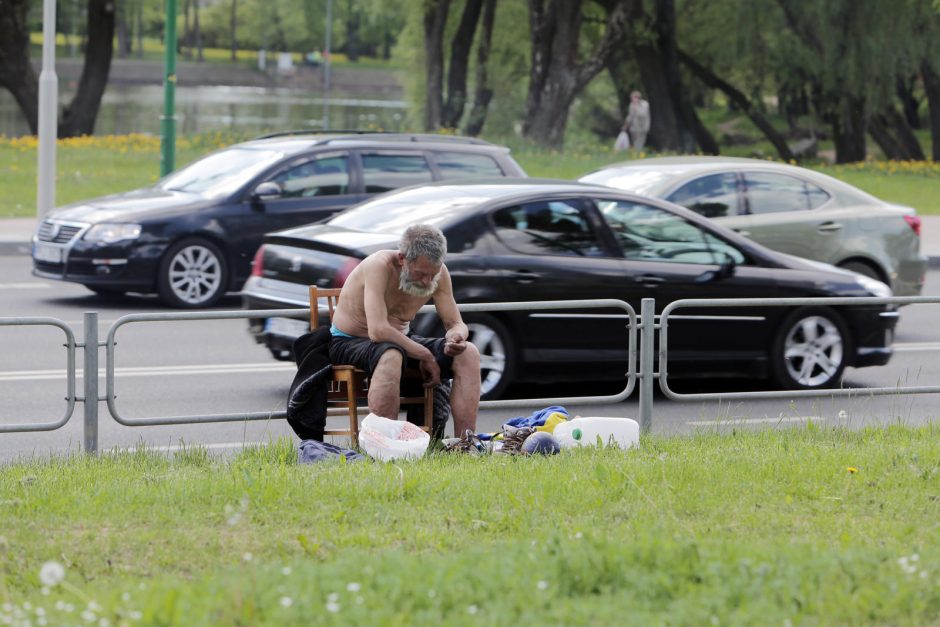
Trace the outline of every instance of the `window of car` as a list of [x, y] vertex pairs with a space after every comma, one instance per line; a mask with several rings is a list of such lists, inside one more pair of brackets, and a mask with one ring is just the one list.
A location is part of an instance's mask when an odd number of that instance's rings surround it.
[[763, 172], [744, 172], [743, 177], [749, 212], [754, 215], [791, 211], [803, 211], [813, 209], [822, 205], [829, 199], [829, 194], [817, 186], [799, 178], [782, 174]]
[[721, 264], [730, 257], [737, 264], [744, 263], [746, 257], [740, 250], [699, 226], [667, 210], [641, 203], [603, 199], [596, 201], [599, 211], [621, 245], [624, 258], [633, 260], [701, 264]]
[[737, 179], [735, 173], [718, 173], [697, 178], [685, 184], [667, 196], [667, 200], [683, 206], [709, 218], [724, 217], [738, 214], [739, 201]]
[[433, 177], [429, 164], [422, 154], [363, 153], [361, 157], [363, 182], [366, 193], [380, 193], [402, 187], [431, 182]]
[[213, 199], [232, 193], [261, 172], [285, 157], [284, 153], [276, 151], [239, 147], [219, 151], [205, 157], [176, 172], [170, 174], [157, 184], [158, 189], [197, 193]]
[[589, 209], [589, 203], [582, 199], [561, 200], [532, 202], [504, 208], [494, 212], [493, 219], [497, 235], [509, 248], [524, 254], [541, 254], [587, 256], [603, 256], [604, 250], [586, 214]]
[[503, 177], [503, 171], [492, 157], [486, 155], [456, 152], [436, 151], [432, 154], [443, 179], [475, 178], [480, 177]]
[[339, 154], [314, 158], [288, 168], [271, 179], [278, 184], [281, 190], [281, 198], [316, 197], [341, 195], [349, 193], [349, 157], [345, 154]]

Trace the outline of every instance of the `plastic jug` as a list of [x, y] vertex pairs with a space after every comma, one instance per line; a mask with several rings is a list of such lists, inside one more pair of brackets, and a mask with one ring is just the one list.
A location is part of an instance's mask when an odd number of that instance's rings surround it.
[[596, 446], [599, 436], [603, 445], [615, 445], [625, 449], [639, 444], [639, 425], [637, 421], [628, 418], [612, 417], [577, 417], [557, 425], [553, 433], [562, 448], [571, 448], [577, 446]]

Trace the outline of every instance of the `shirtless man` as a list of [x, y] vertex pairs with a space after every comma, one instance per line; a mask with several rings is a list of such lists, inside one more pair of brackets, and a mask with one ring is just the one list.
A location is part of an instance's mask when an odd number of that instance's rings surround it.
[[[394, 419], [398, 418], [401, 374], [405, 365], [418, 363], [426, 388], [439, 384], [442, 376], [453, 379], [451, 406], [456, 436], [461, 437], [467, 429], [475, 432], [480, 393], [480, 356], [475, 346], [468, 341], [468, 330], [455, 303], [450, 275], [443, 262], [446, 251], [446, 240], [440, 230], [430, 225], [413, 225], [403, 233], [398, 251], [384, 250], [369, 255], [349, 275], [343, 287], [333, 320], [330, 356], [334, 363], [353, 364], [370, 374], [368, 398], [369, 411], [377, 415]], [[446, 330], [445, 338], [426, 338], [409, 334], [409, 325], [417, 311], [432, 298], [438, 314]]]

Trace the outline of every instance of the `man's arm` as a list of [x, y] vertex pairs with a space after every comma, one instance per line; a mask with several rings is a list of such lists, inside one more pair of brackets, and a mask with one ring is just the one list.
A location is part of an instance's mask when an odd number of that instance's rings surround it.
[[446, 331], [445, 336], [445, 354], [452, 356], [462, 353], [466, 348], [466, 342], [469, 337], [469, 331], [461, 316], [453, 295], [452, 282], [445, 265], [442, 270], [438, 289], [435, 293], [434, 298], [435, 307]]

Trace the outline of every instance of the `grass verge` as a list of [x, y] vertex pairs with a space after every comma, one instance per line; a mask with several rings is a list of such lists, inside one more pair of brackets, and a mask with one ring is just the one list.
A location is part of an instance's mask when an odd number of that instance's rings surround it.
[[[546, 458], [432, 456], [416, 462], [296, 465], [294, 443], [282, 440], [224, 462], [195, 447], [172, 459], [147, 451], [24, 462], [0, 468], [0, 623], [197, 625], [294, 624], [858, 624], [925, 625], [940, 622], [940, 426], [852, 430], [811, 425], [795, 430], [703, 432], [692, 438], [645, 437], [639, 450], [580, 450]], [[56, 569], [50, 562], [63, 566], [65, 579], [56, 584]]]

